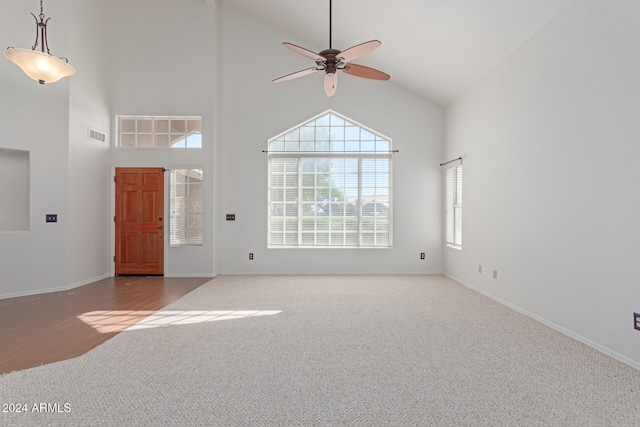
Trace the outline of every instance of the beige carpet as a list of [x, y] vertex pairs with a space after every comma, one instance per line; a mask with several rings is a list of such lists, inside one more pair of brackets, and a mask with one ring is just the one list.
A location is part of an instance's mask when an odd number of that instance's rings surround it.
[[[640, 372], [521, 315], [442, 276], [273, 276], [224, 276], [212, 280], [150, 318], [79, 358], [0, 376], [0, 401], [4, 404], [22, 404], [27, 413], [0, 413], [0, 425], [104, 426], [268, 426], [273, 425], [344, 426], [640, 426]], [[91, 313], [83, 318], [98, 329], [109, 322], [108, 313]], [[34, 408], [56, 412], [35, 412]]]

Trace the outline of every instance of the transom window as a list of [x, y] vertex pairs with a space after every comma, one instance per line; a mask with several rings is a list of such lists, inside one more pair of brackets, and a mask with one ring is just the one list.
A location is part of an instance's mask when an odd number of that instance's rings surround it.
[[268, 247], [392, 247], [391, 197], [392, 159], [391, 140], [330, 110], [297, 127], [269, 140], [268, 157], [269, 208]]
[[118, 137], [117, 146], [125, 148], [202, 148], [202, 122], [201, 117], [172, 116], [168, 117], [151, 117], [117, 116]]

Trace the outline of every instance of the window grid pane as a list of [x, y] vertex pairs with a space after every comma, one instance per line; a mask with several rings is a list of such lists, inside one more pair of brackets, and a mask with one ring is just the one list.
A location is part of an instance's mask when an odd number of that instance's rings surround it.
[[[332, 113], [328, 113], [269, 141], [269, 246], [386, 247], [392, 246], [392, 230], [390, 218], [391, 196], [391, 141]], [[330, 154], [327, 158], [318, 153]]]
[[201, 117], [143, 117], [117, 116], [118, 136], [117, 147], [126, 148], [202, 148], [202, 137], [201, 133], [202, 125]]

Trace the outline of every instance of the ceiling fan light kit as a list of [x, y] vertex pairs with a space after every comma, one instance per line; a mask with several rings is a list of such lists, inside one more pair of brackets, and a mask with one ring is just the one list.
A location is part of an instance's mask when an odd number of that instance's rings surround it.
[[350, 62], [369, 53], [381, 45], [380, 40], [373, 40], [353, 46], [343, 51], [332, 48], [332, 0], [329, 1], [329, 48], [317, 53], [288, 42], [284, 42], [283, 45], [293, 51], [315, 62], [316, 66], [298, 71], [272, 80], [275, 83], [281, 82], [308, 75], [318, 71], [324, 71], [324, 87], [326, 95], [331, 98], [336, 92], [338, 76], [337, 72], [342, 71], [353, 76], [377, 80], [389, 80], [391, 76], [378, 70], [360, 65]]
[[[51, 17], [45, 20], [45, 16], [43, 12], [43, 1], [40, 0], [40, 9], [39, 20], [32, 12], [32, 15], [36, 21], [36, 38], [35, 43], [30, 50], [11, 47], [7, 48], [4, 53], [5, 57], [22, 69], [25, 74], [41, 84], [50, 83], [54, 83], [62, 78], [71, 76], [76, 73], [75, 69], [69, 64], [67, 58], [58, 58], [51, 55], [49, 50], [47, 36], [47, 24]], [[41, 51], [36, 50], [39, 44], [41, 45]]]

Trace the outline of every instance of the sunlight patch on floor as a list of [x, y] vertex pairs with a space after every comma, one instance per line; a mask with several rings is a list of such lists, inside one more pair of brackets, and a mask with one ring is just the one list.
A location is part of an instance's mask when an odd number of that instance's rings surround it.
[[77, 316], [77, 318], [101, 333], [115, 333], [127, 330], [137, 330], [179, 325], [184, 325], [217, 321], [274, 315], [283, 312], [279, 310], [232, 310], [210, 311], [179, 311], [171, 310], [154, 312], [150, 311], [133, 311], [93, 311]]

